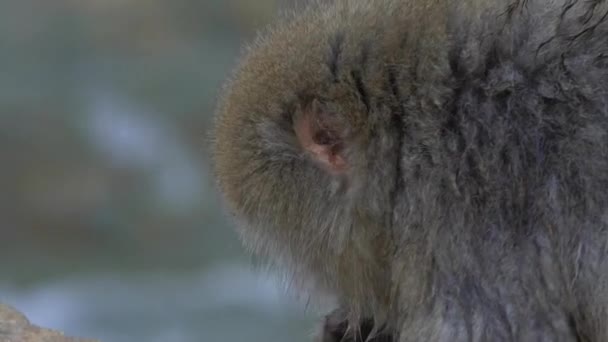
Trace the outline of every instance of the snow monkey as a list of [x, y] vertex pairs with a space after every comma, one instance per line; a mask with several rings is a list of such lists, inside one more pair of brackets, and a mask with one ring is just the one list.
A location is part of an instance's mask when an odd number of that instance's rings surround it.
[[300, 11], [285, 16], [252, 43], [227, 84], [219, 102], [214, 133], [214, 167], [220, 189], [237, 222], [243, 242], [250, 251], [288, 274], [315, 299], [315, 293], [330, 293], [336, 298], [337, 310], [326, 317], [317, 341], [608, 341], [608, 2], [602, 0], [336, 0], [313, 2]]

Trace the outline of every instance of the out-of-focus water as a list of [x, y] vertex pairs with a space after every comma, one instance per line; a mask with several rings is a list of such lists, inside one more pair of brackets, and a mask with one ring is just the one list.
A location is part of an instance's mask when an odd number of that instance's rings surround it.
[[12, 0], [0, 2], [0, 226], [0, 299], [25, 313], [35, 324], [109, 342], [136, 341], [309, 341], [315, 315], [283, 290], [280, 282], [266, 274], [256, 275], [235, 234], [233, 223], [224, 212], [211, 175], [208, 134], [212, 126], [215, 103], [223, 82], [236, 64], [241, 47], [277, 14], [280, 0], [178, 0], [174, 1], [98, 0]]
[[84, 277], [73, 277], [29, 287], [25, 289], [12, 286], [0, 286], [1, 300], [18, 308], [35, 324], [61, 330], [69, 334], [97, 338], [103, 341], [121, 342], [144, 341], [180, 342], [209, 341], [308, 341], [312, 331], [311, 318], [306, 316], [304, 304], [291, 296], [287, 296], [277, 280], [269, 276], [254, 274], [247, 266], [236, 264], [219, 264], [207, 271], [192, 273], [154, 273], [133, 275], [112, 273], [100, 274]]

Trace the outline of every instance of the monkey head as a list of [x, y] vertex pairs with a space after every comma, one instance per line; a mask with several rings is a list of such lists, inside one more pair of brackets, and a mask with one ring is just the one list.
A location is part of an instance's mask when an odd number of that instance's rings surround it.
[[[401, 120], [395, 76], [385, 71], [392, 55], [385, 50], [393, 36], [384, 34], [383, 41], [378, 41], [377, 13], [371, 13], [361, 6], [345, 6], [332, 9], [333, 15], [323, 14], [322, 10], [310, 11], [297, 18], [282, 23], [256, 41], [227, 85], [218, 110], [215, 133], [215, 172], [228, 206], [240, 222], [239, 231], [246, 247], [272, 264], [278, 264], [300, 285], [311, 280], [317, 288], [347, 299], [355, 311], [369, 312], [381, 306], [389, 274], [386, 256], [391, 253], [391, 228], [394, 193], [398, 186], [400, 135], [397, 121]], [[343, 20], [336, 20], [335, 15], [342, 16]]]

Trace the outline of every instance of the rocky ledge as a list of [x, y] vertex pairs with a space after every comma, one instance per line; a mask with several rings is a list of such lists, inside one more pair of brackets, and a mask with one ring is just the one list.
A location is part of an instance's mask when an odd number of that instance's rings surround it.
[[59, 332], [42, 328], [32, 325], [24, 315], [12, 308], [6, 305], [0, 304], [0, 342], [97, 342], [96, 340], [86, 339], [82, 339], [67, 337]]

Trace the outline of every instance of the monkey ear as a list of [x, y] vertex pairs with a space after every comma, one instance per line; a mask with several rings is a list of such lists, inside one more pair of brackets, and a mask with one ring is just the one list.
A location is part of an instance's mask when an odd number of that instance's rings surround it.
[[315, 99], [308, 105], [298, 112], [294, 121], [294, 130], [301, 147], [308, 153], [315, 162], [325, 170], [334, 175], [339, 175], [347, 171], [348, 165], [344, 153], [344, 149], [346, 133], [346, 120], [337, 114], [327, 111], [319, 101]]
[[328, 112], [319, 101], [315, 99], [296, 114], [294, 122], [294, 129], [297, 139], [301, 146], [310, 156], [316, 163], [331, 174], [336, 175], [344, 174], [347, 170], [348, 166], [344, 153], [345, 137], [345, 118], [340, 118], [337, 114]]

